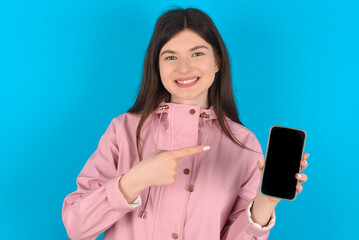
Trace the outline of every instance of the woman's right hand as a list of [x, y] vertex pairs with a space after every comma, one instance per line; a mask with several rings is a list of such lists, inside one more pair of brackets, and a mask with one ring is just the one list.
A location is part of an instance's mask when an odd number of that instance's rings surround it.
[[193, 147], [189, 147], [176, 150], [157, 150], [145, 158], [132, 168], [123, 176], [119, 182], [119, 188], [128, 202], [133, 202], [142, 191], [151, 186], [165, 186], [174, 184], [181, 169], [181, 158], [209, 150], [209, 147], [201, 146], [195, 146]]

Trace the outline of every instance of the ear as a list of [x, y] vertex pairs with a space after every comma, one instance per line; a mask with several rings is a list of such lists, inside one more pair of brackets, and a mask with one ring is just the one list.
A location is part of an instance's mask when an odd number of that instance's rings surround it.
[[216, 73], [220, 70], [221, 64], [221, 59], [218, 58], [216, 61], [215, 71]]

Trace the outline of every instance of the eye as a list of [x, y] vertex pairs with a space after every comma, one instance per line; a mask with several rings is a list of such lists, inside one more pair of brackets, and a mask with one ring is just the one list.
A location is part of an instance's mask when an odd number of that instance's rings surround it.
[[196, 52], [192, 55], [195, 56], [196, 57], [197, 56], [201, 56], [205, 54], [201, 52]]
[[175, 60], [177, 58], [174, 56], [168, 56], [170, 57], [166, 57], [165, 60]]

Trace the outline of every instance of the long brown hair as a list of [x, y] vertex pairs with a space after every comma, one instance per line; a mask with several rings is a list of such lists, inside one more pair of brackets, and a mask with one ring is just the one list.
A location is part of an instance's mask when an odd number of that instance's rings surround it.
[[236, 123], [243, 125], [239, 118], [236, 105], [233, 94], [229, 57], [224, 43], [215, 25], [209, 16], [200, 10], [192, 8], [178, 9], [171, 10], [165, 13], [157, 20], [154, 31], [145, 56], [141, 86], [135, 103], [127, 112], [141, 115], [136, 133], [136, 140], [137, 148], [140, 159], [142, 159], [140, 139], [140, 132], [147, 118], [156, 108], [162, 101], [170, 101], [171, 95], [165, 88], [161, 82], [159, 68], [159, 53], [162, 48], [173, 36], [186, 29], [192, 30], [201, 36], [207, 42], [212, 46], [216, 58], [220, 60], [220, 70], [216, 73], [214, 81], [208, 92], [209, 101], [209, 105], [212, 105], [222, 130], [233, 142], [246, 149], [249, 149], [237, 139], [231, 131], [225, 118], [226, 116]]

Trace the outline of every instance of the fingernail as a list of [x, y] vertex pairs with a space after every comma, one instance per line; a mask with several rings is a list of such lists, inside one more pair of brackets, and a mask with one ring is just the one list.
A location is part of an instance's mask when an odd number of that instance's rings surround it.
[[262, 157], [259, 161], [260, 164], [263, 160], [263, 159]]
[[307, 153], [307, 159], [309, 157], [309, 153]]
[[203, 147], [203, 150], [206, 151], [210, 149], [210, 146], [207, 146]]
[[302, 175], [301, 174], [297, 174], [298, 179], [299, 178], [302, 178]]

